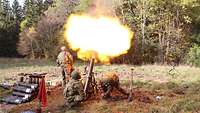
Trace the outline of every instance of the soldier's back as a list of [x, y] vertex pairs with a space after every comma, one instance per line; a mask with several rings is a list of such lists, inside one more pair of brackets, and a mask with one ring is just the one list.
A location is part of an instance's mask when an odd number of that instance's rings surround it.
[[[66, 88], [69, 92], [75, 92], [83, 87], [81, 82], [80, 81], [71, 79], [71, 81], [70, 79], [66, 86]], [[72, 93], [72, 94], [73, 94], [74, 93]]]
[[58, 60], [60, 64], [64, 63], [65, 57], [65, 53], [66, 52], [62, 51], [58, 54], [57, 59]]
[[104, 76], [101, 81], [106, 84], [108, 84], [113, 85], [117, 83], [118, 85], [119, 81], [119, 78], [115, 72], [111, 72], [104, 74]]

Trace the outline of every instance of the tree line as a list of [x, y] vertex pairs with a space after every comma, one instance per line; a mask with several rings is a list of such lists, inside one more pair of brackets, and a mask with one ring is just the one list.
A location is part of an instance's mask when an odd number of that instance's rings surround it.
[[147, 63], [155, 63], [155, 62], [163, 64], [169, 64], [173, 63], [177, 64], [189, 62], [194, 63], [190, 60], [197, 60], [190, 57], [193, 56], [200, 57], [198, 52], [193, 54], [195, 45], [198, 49], [195, 49], [195, 51], [199, 51], [199, 45], [200, 45], [199, 41], [197, 41], [200, 37], [198, 36], [200, 32], [199, 28], [200, 20], [199, 22], [200, 0], [124, 0], [121, 6], [117, 8], [117, 14], [125, 24], [131, 26], [135, 34], [134, 42], [130, 54], [128, 59], [138, 59], [132, 62]]
[[[185, 64], [185, 63], [193, 65], [200, 66], [200, 0], [117, 0], [121, 2], [114, 6], [115, 14], [121, 21], [124, 25], [128, 25], [134, 33], [134, 37], [132, 41], [132, 46], [127, 55], [122, 55], [117, 58], [112, 59], [112, 63], [122, 63], [145, 64], [153, 63], [168, 64]], [[1, 56], [7, 56], [20, 54], [25, 57], [34, 58], [55, 58], [61, 45], [67, 44], [64, 39], [64, 25], [69, 15], [73, 13], [78, 13], [85, 12], [92, 4], [92, 0], [52, 0], [54, 1], [46, 0], [47, 1], [39, 0], [25, 0], [23, 7], [20, 6], [17, 0], [13, 2], [12, 6], [10, 6], [8, 0], [1, 0], [0, 9], [0, 44]]]
[[12, 5], [11, 7], [10, 4], [8, 0], [0, 0], [0, 48], [1, 52], [0, 55], [3, 56], [12, 56], [17, 54], [16, 47], [16, 43], [18, 39], [19, 38], [17, 38], [20, 31], [19, 29], [19, 25], [22, 19], [22, 9], [18, 2], [18, 1], [15, 0]]
[[47, 10], [47, 9], [51, 2], [46, 0], [45, 1], [41, 0], [25, 0], [24, 3], [23, 7], [19, 4], [18, 0], [14, 0], [13, 3], [10, 3], [9, 0], [0, 0], [0, 56], [5, 57], [14, 57], [19, 56], [17, 49], [20, 33], [26, 29], [27, 28], [32, 26], [36, 23], [38, 22], [39, 18], [44, 11]]

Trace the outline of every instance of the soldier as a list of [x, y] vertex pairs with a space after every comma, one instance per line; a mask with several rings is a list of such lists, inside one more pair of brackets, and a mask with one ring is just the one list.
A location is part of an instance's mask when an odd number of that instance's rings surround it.
[[68, 79], [69, 79], [70, 75], [73, 70], [73, 58], [71, 54], [67, 51], [66, 50], [65, 46], [62, 46], [61, 49], [61, 51], [57, 57], [57, 64], [61, 67], [62, 71], [62, 86], [64, 87], [66, 84], [66, 74]]
[[111, 98], [111, 95], [110, 95], [114, 88], [116, 88], [118, 91], [127, 96], [129, 95], [125, 90], [120, 87], [119, 78], [116, 74], [117, 73], [109, 73], [105, 75], [105, 79], [104, 77], [103, 79], [99, 81], [100, 88], [103, 93], [103, 97], [104, 99]]
[[71, 78], [68, 83], [67, 83], [63, 93], [64, 95], [65, 101], [65, 105], [69, 108], [70, 108], [77, 105], [82, 101], [84, 100], [84, 96], [83, 85], [79, 79], [81, 79], [81, 77], [79, 73], [80, 72], [74, 71], [73, 71], [71, 75]]

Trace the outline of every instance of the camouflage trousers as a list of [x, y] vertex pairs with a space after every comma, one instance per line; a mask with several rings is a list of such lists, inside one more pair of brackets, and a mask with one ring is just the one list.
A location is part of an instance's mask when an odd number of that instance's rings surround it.
[[65, 101], [65, 106], [70, 109], [71, 108], [79, 105], [79, 102], [71, 102]]
[[79, 101], [77, 101], [73, 99], [71, 100], [70, 98], [69, 100], [70, 96], [68, 99], [65, 99], [65, 106], [68, 108], [76, 107], [80, 105], [81, 102]]
[[66, 79], [67, 78], [71, 76], [66, 72], [66, 69], [62, 67], [61, 70], [62, 68], [61, 72], [62, 70], [62, 87], [65, 87], [66, 83], [70, 80]]

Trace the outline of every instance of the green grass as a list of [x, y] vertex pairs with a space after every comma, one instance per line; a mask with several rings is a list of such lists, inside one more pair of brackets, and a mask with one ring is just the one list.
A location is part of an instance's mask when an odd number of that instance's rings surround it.
[[191, 97], [192, 96], [186, 97], [183, 99], [181, 99], [179, 100], [170, 107], [170, 112], [174, 113], [181, 112], [199, 112], [200, 110], [200, 95], [194, 95]]
[[[154, 102], [150, 104], [148, 103], [139, 102], [136, 100], [130, 103], [126, 101], [107, 102], [105, 101], [94, 102], [87, 107], [87, 110], [83, 108], [67, 111], [68, 112], [76, 113], [84, 111], [91, 113], [91, 112], [100, 113], [113, 113], [111, 112], [118, 113], [116, 112], [125, 113], [182, 113], [187, 113], [200, 112], [200, 68], [193, 67], [187, 66], [177, 66], [171, 72], [172, 66], [150, 65], [137, 66], [121, 64], [121, 65], [112, 64], [114, 65], [103, 65], [99, 64], [94, 66], [94, 72], [98, 73], [96, 77], [97, 77], [98, 81], [106, 72], [116, 72], [119, 74], [121, 86], [129, 90], [130, 83], [131, 81], [130, 77], [131, 73], [131, 68], [134, 68], [133, 77], [133, 87], [142, 91], [145, 92], [155, 93], [155, 95], [152, 95], [151, 98]], [[26, 73], [37, 72], [45, 72], [49, 73], [46, 79], [49, 80], [54, 80], [58, 79], [61, 80], [60, 71], [58, 67], [56, 67], [56, 63], [52, 60], [38, 60], [18, 59], [14, 59], [0, 58], [0, 82], [4, 82], [15, 83], [18, 79], [16, 76], [17, 74], [22, 72]], [[89, 63], [82, 62], [76, 62], [75, 65], [82, 73], [84, 66]], [[155, 97], [160, 96], [163, 98], [156, 103]], [[5, 93], [0, 93], [1, 96], [7, 93], [5, 90], [0, 89], [0, 91]], [[56, 76], [50, 76], [54, 74]]]
[[[145, 81], [153, 81], [161, 83], [171, 81], [179, 83], [186, 82], [191, 83], [196, 81], [200, 81], [200, 68], [198, 68], [187, 66], [179, 66], [175, 67], [175, 69], [170, 72], [172, 66], [149, 65], [138, 66], [128, 65], [101, 65], [99, 64], [94, 66], [94, 72], [98, 73], [111, 72], [116, 72], [120, 73], [120, 77], [124, 80], [130, 80], [130, 76], [127, 75], [131, 73], [131, 68], [134, 68], [134, 80]], [[58, 67], [56, 67], [56, 65], [55, 61], [51, 60], [38, 60], [20, 59], [16, 59], [0, 58], [0, 79], [1, 81], [8, 77], [12, 77], [18, 73], [25, 72], [46, 72], [56, 74], [59, 72]], [[83, 67], [88, 63], [79, 62], [75, 62], [75, 67], [83, 71]]]

